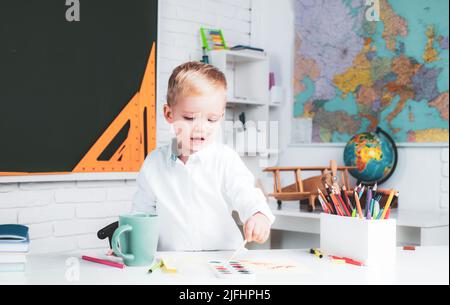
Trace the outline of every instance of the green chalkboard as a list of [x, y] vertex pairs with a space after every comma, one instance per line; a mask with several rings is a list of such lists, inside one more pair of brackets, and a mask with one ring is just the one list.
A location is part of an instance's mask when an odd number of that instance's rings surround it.
[[[139, 91], [152, 47], [157, 40], [157, 0], [145, 0], [120, 1], [114, 0], [82, 0], [76, 1], [56, 0], [1, 0], [0, 8], [0, 172], [52, 173], [71, 172], [135, 94]], [[79, 21], [67, 21], [67, 12], [79, 4]], [[126, 127], [115, 139], [116, 146], [122, 143], [127, 133]], [[102, 155], [107, 156], [118, 147], [109, 147]]]

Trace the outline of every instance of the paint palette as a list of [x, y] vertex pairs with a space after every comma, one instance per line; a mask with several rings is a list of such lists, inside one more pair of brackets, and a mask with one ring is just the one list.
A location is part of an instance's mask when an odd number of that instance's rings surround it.
[[235, 261], [223, 262], [225, 261], [209, 261], [208, 263], [217, 278], [227, 278], [254, 279], [254, 273], [245, 266], [239, 262]]

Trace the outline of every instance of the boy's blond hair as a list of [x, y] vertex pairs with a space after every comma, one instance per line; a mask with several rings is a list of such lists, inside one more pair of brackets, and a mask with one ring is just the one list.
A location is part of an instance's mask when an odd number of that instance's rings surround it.
[[179, 96], [194, 95], [200, 95], [208, 91], [214, 91], [218, 89], [227, 89], [227, 83], [225, 75], [217, 68], [211, 65], [198, 62], [188, 62], [176, 68], [173, 72], [169, 80], [167, 99], [167, 104], [171, 106], [175, 105]]

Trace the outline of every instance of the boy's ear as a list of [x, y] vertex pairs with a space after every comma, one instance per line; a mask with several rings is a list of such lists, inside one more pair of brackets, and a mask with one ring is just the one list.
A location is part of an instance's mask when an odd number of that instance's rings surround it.
[[169, 124], [173, 124], [174, 119], [173, 114], [173, 112], [171, 108], [168, 104], [165, 104], [163, 109], [164, 115], [164, 116], [166, 120]]

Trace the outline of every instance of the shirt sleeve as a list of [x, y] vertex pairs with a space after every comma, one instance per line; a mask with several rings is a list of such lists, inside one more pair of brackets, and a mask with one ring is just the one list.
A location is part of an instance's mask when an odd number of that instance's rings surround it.
[[224, 170], [225, 171], [224, 176], [225, 183], [224, 188], [226, 195], [229, 199], [234, 210], [238, 212], [241, 219], [245, 224], [254, 214], [260, 212], [268, 218], [271, 224], [273, 224], [275, 217], [271, 211], [263, 192], [255, 186], [255, 179], [253, 175], [236, 152], [230, 148], [226, 148], [227, 165]]
[[151, 189], [145, 174], [145, 166], [139, 174], [137, 180], [138, 189], [133, 197], [132, 208], [132, 214], [138, 213], [142, 213], [155, 215], [157, 214], [156, 205], [156, 198], [151, 190]]

